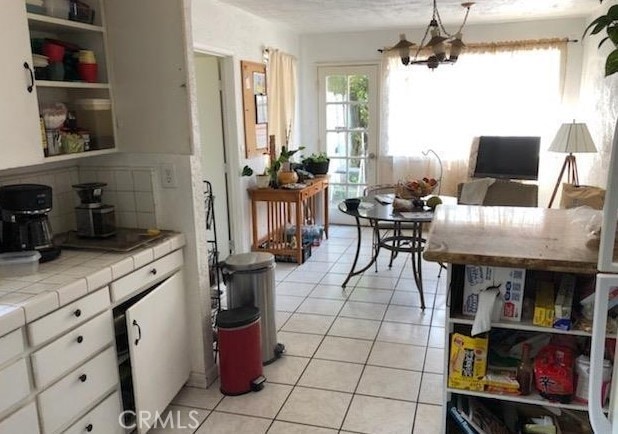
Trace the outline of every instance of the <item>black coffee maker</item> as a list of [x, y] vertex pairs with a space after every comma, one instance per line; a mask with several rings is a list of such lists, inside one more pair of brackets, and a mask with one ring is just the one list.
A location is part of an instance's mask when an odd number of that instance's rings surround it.
[[0, 222], [1, 226], [0, 251], [5, 252], [36, 250], [41, 254], [40, 262], [52, 260], [59, 256], [61, 250], [53, 244], [53, 236], [48, 216], [52, 208], [52, 190], [50, 186], [34, 184], [16, 184], [0, 186]]

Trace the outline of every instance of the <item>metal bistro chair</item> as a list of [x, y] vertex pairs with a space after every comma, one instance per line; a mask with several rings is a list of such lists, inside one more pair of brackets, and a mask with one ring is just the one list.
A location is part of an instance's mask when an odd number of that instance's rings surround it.
[[[408, 229], [405, 224], [396, 224], [385, 222], [374, 222], [370, 220], [370, 224], [374, 230], [372, 236], [372, 246], [375, 256], [376, 254], [375, 268], [375, 272], [378, 272], [378, 265], [377, 250], [379, 249], [376, 231], [383, 230], [385, 231], [382, 237], [387, 236], [391, 230], [394, 236], [399, 237], [402, 235], [402, 230]], [[397, 188], [397, 184], [378, 184], [365, 187], [363, 194], [364, 196], [384, 194], [396, 194]], [[389, 264], [389, 268], [391, 268], [393, 261], [397, 256], [398, 252], [392, 249]], [[447, 268], [441, 261], [439, 264], [440, 268], [437, 277], [440, 278], [442, 271]]]
[[[378, 272], [378, 260], [377, 256], [379, 248], [377, 234], [376, 236], [376, 231], [384, 230], [382, 237], [386, 236], [392, 231], [394, 236], [400, 236], [402, 228], [400, 224], [396, 224], [387, 222], [375, 222], [370, 219], [370, 224], [373, 229], [372, 247], [375, 255], [376, 255], [375, 268], [375, 272]], [[397, 184], [379, 184], [375, 185], [370, 185], [364, 188], [364, 196], [386, 194], [395, 194], [397, 190]], [[389, 264], [389, 268], [391, 268], [393, 261], [396, 257], [398, 252], [392, 249]]]

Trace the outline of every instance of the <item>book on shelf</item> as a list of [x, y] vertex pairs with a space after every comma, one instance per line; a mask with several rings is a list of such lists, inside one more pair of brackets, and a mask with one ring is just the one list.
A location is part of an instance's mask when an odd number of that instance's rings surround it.
[[461, 415], [478, 434], [513, 434], [506, 426], [499, 417], [486, 407], [478, 398], [461, 396], [460, 394], [457, 403], [457, 409]]
[[451, 400], [448, 404], [448, 411], [451, 417], [456, 423], [457, 426], [463, 434], [479, 434], [468, 422], [463, 416], [460, 412], [455, 404]]

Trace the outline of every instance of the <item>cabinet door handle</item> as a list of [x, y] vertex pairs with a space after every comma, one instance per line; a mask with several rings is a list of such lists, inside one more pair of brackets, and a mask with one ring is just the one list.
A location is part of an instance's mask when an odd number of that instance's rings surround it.
[[158, 269], [154, 268], [150, 270], [150, 272], [152, 275], [156, 275], [157, 274], [157, 270]]
[[23, 67], [29, 72], [30, 78], [30, 85], [27, 86], [27, 91], [30, 93], [32, 93], [34, 86], [34, 74], [32, 69], [27, 62], [24, 62]]
[[137, 345], [141, 339], [141, 328], [137, 322], [136, 320], [133, 320], [132, 324], [137, 327], [138, 331], [138, 336], [135, 340], [134, 344]]
[[74, 316], [76, 317], [80, 317], [82, 313], [83, 312], [79, 309], [76, 309], [74, 312]]
[[84, 381], [85, 383], [87, 379], [87, 375], [85, 374], [83, 374], [79, 376], [79, 380], [83, 383]]
[[87, 432], [91, 432], [93, 430], [93, 426], [92, 424], [88, 424], [85, 428], [85, 429]]
[[79, 335], [81, 336], [78, 336], [76, 340], [78, 344], [81, 344], [82, 343], [84, 339], [83, 336]]

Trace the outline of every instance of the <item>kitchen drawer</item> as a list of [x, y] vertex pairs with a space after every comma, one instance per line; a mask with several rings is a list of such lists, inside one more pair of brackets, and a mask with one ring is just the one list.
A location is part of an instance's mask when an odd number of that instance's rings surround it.
[[80, 364], [108, 344], [113, 341], [112, 312], [107, 311], [61, 337], [31, 355], [31, 360], [33, 367], [34, 381], [38, 388], [43, 388], [67, 371]]
[[55, 311], [44, 317], [28, 325], [28, 335], [31, 346], [37, 346], [73, 327], [82, 323], [107, 308], [110, 304], [108, 288], [105, 287]]
[[183, 257], [182, 250], [178, 250], [145, 266], [136, 270], [130, 274], [116, 281], [111, 284], [111, 292], [112, 300], [115, 302], [136, 294], [171, 275], [183, 265]]
[[4, 363], [13, 358], [21, 354], [24, 350], [23, 328], [20, 328], [1, 337], [0, 338], [0, 366]]
[[30, 394], [30, 384], [26, 359], [22, 358], [1, 370], [0, 371], [0, 414]]
[[0, 434], [14, 434], [19, 433], [38, 434], [40, 433], [35, 403], [31, 402], [26, 406], [14, 413], [4, 420], [0, 422]]
[[48, 433], [55, 432], [71, 419], [90, 406], [106, 392], [118, 384], [118, 372], [114, 350], [110, 347], [96, 357], [70, 373], [65, 377], [37, 396], [43, 432]]
[[121, 404], [120, 397], [118, 392], [114, 392], [82, 418], [65, 431], [64, 434], [82, 434], [86, 433], [99, 434], [124, 434], [125, 432], [119, 422], [119, 416], [123, 410]]

